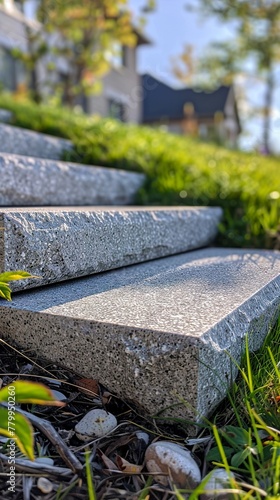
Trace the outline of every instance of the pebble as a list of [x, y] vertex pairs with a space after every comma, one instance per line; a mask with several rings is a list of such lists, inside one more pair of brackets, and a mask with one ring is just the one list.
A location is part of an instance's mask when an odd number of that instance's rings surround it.
[[141, 431], [137, 431], [136, 434], [137, 439], [144, 442], [147, 446], [149, 443], [149, 439], [150, 441], [149, 435], [146, 433]]
[[67, 398], [64, 394], [59, 391], [51, 389], [52, 394], [54, 398], [58, 401], [65, 401]]
[[[228, 493], [218, 493], [217, 490], [221, 489], [229, 488], [230, 486], [229, 477], [225, 469], [221, 468], [217, 468], [212, 471], [211, 476], [209, 480], [204, 487], [204, 490], [208, 490], [208, 493], [201, 494], [200, 497], [201, 500], [229, 500], [234, 497]], [[232, 472], [230, 477], [234, 478], [234, 474]], [[210, 492], [213, 491], [213, 493]]]
[[147, 448], [145, 456], [146, 462], [146, 466], [149, 472], [158, 473], [165, 473], [167, 476], [159, 475], [155, 476], [157, 481], [161, 484], [167, 486], [169, 481], [168, 480], [168, 475], [170, 475], [172, 479], [180, 488], [193, 489], [201, 482], [201, 475], [199, 467], [191, 455], [191, 452], [181, 446], [171, 442], [163, 441], [159, 441], [152, 444]]
[[59, 387], [61, 386], [61, 381], [57, 379], [47, 379], [47, 380], [49, 384], [54, 386]]
[[53, 484], [48, 479], [44, 477], [40, 477], [37, 482], [37, 486], [40, 491], [45, 494], [50, 493], [52, 492], [53, 488]]
[[101, 409], [94, 409], [89, 412], [83, 417], [81, 421], [76, 424], [75, 429], [76, 434], [79, 440], [86, 442], [90, 440], [95, 437], [102, 437], [114, 429], [117, 425], [117, 421], [114, 415], [105, 411]]

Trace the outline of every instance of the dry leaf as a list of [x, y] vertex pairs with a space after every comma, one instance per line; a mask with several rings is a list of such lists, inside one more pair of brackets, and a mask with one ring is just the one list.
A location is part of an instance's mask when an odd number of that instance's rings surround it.
[[118, 454], [116, 457], [116, 462], [118, 466], [121, 471], [127, 474], [137, 474], [141, 473], [142, 469], [143, 469], [143, 465], [138, 465], [132, 464], [127, 461], [120, 456]]
[[111, 460], [99, 449], [97, 450], [98, 454], [107, 468], [108, 469], [113, 471], [117, 471], [119, 470], [115, 463]]
[[135, 439], [135, 433], [133, 433], [128, 435], [120, 437], [120, 438], [115, 440], [106, 448], [105, 452], [107, 455], [111, 455], [115, 450], [121, 447], [125, 446], [129, 443]]
[[105, 406], [109, 403], [112, 397], [112, 394], [109, 392], [105, 390], [104, 392], [103, 390], [102, 397], [102, 404]]
[[83, 378], [76, 381], [76, 384], [79, 388], [80, 392], [84, 393], [85, 395], [93, 397], [95, 396], [99, 397], [99, 393], [100, 393], [98, 381], [94, 379]]

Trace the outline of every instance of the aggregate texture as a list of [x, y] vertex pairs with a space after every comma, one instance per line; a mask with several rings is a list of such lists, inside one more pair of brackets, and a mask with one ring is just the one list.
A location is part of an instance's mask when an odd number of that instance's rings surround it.
[[112, 208], [108, 207], [61, 208], [38, 209], [28, 208], [0, 210], [0, 272], [18, 269], [26, 270], [40, 279], [18, 281], [12, 284], [13, 290], [19, 290], [92, 274], [202, 247], [210, 244], [216, 236], [218, 224], [222, 215], [221, 208], [182, 208], [158, 208], [124, 207]]
[[[72, 149], [71, 141], [63, 139], [17, 127], [5, 124], [0, 124], [0, 152], [43, 158], [57, 160], [61, 158], [63, 153]], [[1, 114], [8, 119], [7, 113], [1, 112], [0, 117], [1, 120]]]
[[131, 204], [138, 190], [144, 182], [145, 176], [141, 174], [114, 169], [81, 165], [74, 163], [43, 159], [24, 156], [0, 153], [0, 206], [55, 206], [114, 205]]
[[4, 123], [8, 123], [12, 120], [12, 116], [13, 116], [12, 112], [8, 110], [0, 108], [0, 122]]
[[[145, 413], [152, 414], [169, 407], [164, 414], [193, 419], [199, 421], [202, 415], [209, 415], [225, 395], [228, 384], [236, 376], [236, 369], [229, 355], [239, 362], [248, 332], [250, 350], [254, 350], [260, 347], [269, 329], [279, 314], [280, 296], [280, 252], [208, 248], [139, 264], [93, 276], [16, 294], [12, 303], [0, 302], [0, 321], [2, 334], [6, 339], [85, 376], [94, 378], [122, 397], [137, 404]], [[180, 404], [180, 396], [188, 403]]]

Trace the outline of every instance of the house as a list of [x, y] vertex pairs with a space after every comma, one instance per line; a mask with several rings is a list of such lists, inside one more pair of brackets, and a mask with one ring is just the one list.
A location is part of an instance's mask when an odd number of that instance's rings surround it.
[[13, 57], [11, 53], [12, 49], [20, 48], [22, 52], [27, 52], [28, 50], [26, 35], [26, 24], [29, 23], [33, 25], [33, 23], [28, 21], [22, 13], [15, 6], [12, 0], [4, 0], [4, 4], [0, 4], [0, 86], [11, 91], [15, 91], [19, 86], [27, 84], [27, 75], [21, 62]]
[[[104, 117], [111, 116], [126, 122], [140, 123], [142, 115], [142, 86], [141, 77], [137, 71], [137, 54], [139, 47], [150, 43], [148, 39], [136, 29], [134, 29], [137, 41], [135, 47], [123, 46], [114, 47], [115, 56], [110, 60], [111, 70], [102, 78], [102, 94], [86, 96], [79, 103], [88, 114], [98, 114]], [[40, 25], [36, 19], [26, 17], [15, 0], [5, 0], [0, 6], [0, 86], [12, 91], [18, 90], [21, 86], [29, 87], [30, 83], [29, 78], [22, 63], [12, 55], [12, 50], [18, 48], [23, 52], [28, 52], [26, 29], [40, 30]], [[36, 69], [42, 87], [47, 92], [46, 82], [52, 78], [62, 79], [69, 69], [64, 59], [60, 58], [55, 60], [56, 68], [56, 74], [48, 75], [47, 68], [49, 60], [45, 58], [45, 64], [40, 63]], [[32, 5], [35, 12], [36, 0], [29, 0]]]
[[[148, 74], [141, 77], [137, 70], [137, 54], [140, 47], [151, 43], [144, 35], [135, 29], [137, 43], [135, 47], [121, 46], [115, 47], [114, 56], [110, 61], [111, 69], [102, 79], [102, 93], [83, 97], [78, 103], [88, 114], [97, 114], [103, 117], [109, 116], [130, 123], [142, 123], [152, 126], [165, 126], [170, 132], [183, 135], [188, 134], [211, 140], [217, 140], [230, 146], [235, 146], [241, 129], [233, 87], [223, 86], [212, 92], [199, 92], [192, 89], [175, 89]], [[36, 9], [36, 0], [30, 0], [23, 5], [31, 7], [28, 16], [21, 11], [20, 4], [14, 0], [4, 0], [0, 7], [0, 86], [13, 91], [23, 88], [30, 87], [30, 76], [21, 62], [12, 56], [12, 50], [18, 48], [23, 52], [28, 53], [29, 49], [26, 34], [26, 29], [40, 30], [41, 26], [34, 16]], [[37, 79], [45, 93], [49, 92], [48, 82], [62, 81], [69, 70], [67, 62], [61, 57], [48, 56], [36, 66]], [[59, 41], [55, 35], [53, 40], [48, 39], [49, 44], [58, 45]], [[55, 65], [55, 70], [51, 74], [47, 69], [50, 62]]]
[[139, 47], [150, 44], [150, 41], [141, 33], [134, 29], [137, 39], [136, 46], [132, 47], [128, 46], [120, 46], [116, 51], [119, 55], [113, 58], [110, 71], [102, 78], [102, 93], [99, 95], [92, 95], [85, 98], [84, 109], [88, 114], [98, 114], [102, 116], [110, 116], [125, 122], [140, 123], [142, 118], [142, 84], [141, 77], [137, 70], [137, 55]]
[[217, 89], [211, 92], [201, 91], [197, 91], [190, 88], [175, 89], [159, 80], [152, 75], [146, 74], [142, 76], [143, 100], [142, 123], [152, 126], [163, 126], [169, 131], [176, 134], [197, 136], [206, 140], [214, 140], [232, 147], [236, 147], [241, 128], [240, 121], [233, 86], [221, 86]]

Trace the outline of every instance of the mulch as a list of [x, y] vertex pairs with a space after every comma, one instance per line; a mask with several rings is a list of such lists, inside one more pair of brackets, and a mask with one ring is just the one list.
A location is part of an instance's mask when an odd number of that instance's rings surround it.
[[[176, 500], [171, 481], [167, 488], [159, 484], [154, 480], [145, 468], [144, 459], [147, 446], [155, 440], [167, 440], [184, 445], [188, 436], [183, 424], [175, 425], [141, 415], [137, 409], [110, 393], [96, 381], [83, 381], [81, 385], [88, 383], [95, 389], [94, 394], [88, 393], [78, 385], [80, 379], [78, 375], [56, 365], [52, 365], [43, 360], [37, 358], [31, 353], [17, 351], [2, 342], [0, 348], [0, 376], [4, 386], [17, 380], [40, 381], [50, 388], [62, 392], [66, 398], [66, 406], [56, 407], [32, 405], [21, 405], [21, 409], [29, 413], [35, 419], [42, 419], [52, 425], [57, 432], [60, 442], [53, 444], [47, 434], [34, 425], [35, 449], [36, 457], [50, 457], [54, 460], [53, 467], [41, 464], [39, 470], [33, 469], [32, 464], [18, 450], [16, 470], [16, 493], [8, 492], [7, 479], [8, 467], [5, 457], [8, 453], [5, 439], [0, 441], [0, 498], [20, 500], [42, 499], [47, 500], [75, 500], [88, 498], [88, 492], [85, 469], [85, 451], [90, 450], [90, 464], [97, 500], [139, 499], [152, 500]], [[89, 411], [96, 408], [102, 408], [115, 415], [119, 424], [114, 431], [99, 439], [94, 439], [88, 444], [79, 441], [74, 432], [75, 425]], [[189, 447], [202, 470], [206, 471], [207, 465], [205, 461], [205, 443]], [[37, 486], [40, 477], [46, 477], [51, 481], [53, 489], [51, 493], [44, 494]]]

